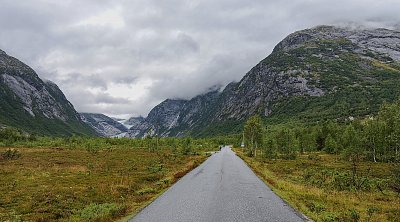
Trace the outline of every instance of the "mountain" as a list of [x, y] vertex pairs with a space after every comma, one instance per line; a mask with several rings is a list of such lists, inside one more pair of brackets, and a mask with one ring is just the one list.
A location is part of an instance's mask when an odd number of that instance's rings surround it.
[[105, 137], [112, 137], [120, 135], [126, 133], [128, 130], [124, 125], [112, 118], [102, 114], [88, 113], [80, 113], [81, 117], [83, 121], [91, 127], [99, 134]]
[[95, 132], [83, 122], [71, 103], [67, 100], [65, 96], [55, 83], [47, 80], [40, 79], [34, 70], [17, 59], [6, 54], [4, 51], [0, 50], [0, 125], [19, 128], [28, 132], [46, 135], [62, 136], [73, 135], [95, 135]]
[[220, 93], [219, 89], [217, 89], [195, 97], [190, 100], [173, 99], [168, 99], [164, 101], [151, 110], [146, 119], [142, 119], [129, 129], [128, 136], [131, 137], [142, 137], [149, 134], [154, 135], [156, 134], [163, 137], [170, 136], [183, 136], [200, 127], [204, 127], [209, 118], [209, 114], [213, 113], [214, 107], [218, 100]]
[[[169, 129], [175, 126], [177, 118], [179, 118], [180, 111], [182, 107], [186, 101], [184, 100], [174, 100], [168, 99], [163, 102], [151, 110], [146, 119], [135, 118], [134, 124], [129, 130], [128, 135], [131, 137], [143, 137], [145, 134], [150, 133], [151, 135], [156, 134], [160, 132], [160, 136], [169, 136], [168, 128]], [[152, 129], [153, 132], [149, 132]]]
[[179, 136], [183, 135], [202, 136], [230, 133], [239, 131], [244, 121], [251, 115], [258, 114], [264, 118], [267, 124], [273, 124], [291, 122], [297, 122], [307, 124], [327, 119], [336, 119], [341, 122], [350, 117], [364, 116], [376, 113], [384, 101], [390, 102], [400, 96], [400, 32], [386, 29], [354, 29], [330, 26], [319, 26], [314, 28], [299, 31], [289, 35], [276, 46], [271, 54], [256, 65], [238, 82], [227, 85], [223, 91], [213, 91], [196, 97], [190, 100], [166, 100], [152, 110], [147, 118], [137, 127], [133, 127], [128, 134], [135, 137], [140, 137], [150, 131], [162, 136]]
[[143, 122], [145, 118], [141, 116], [137, 117], [132, 117], [128, 119], [121, 119], [119, 122], [124, 125], [127, 129], [129, 129], [134, 126], [136, 126]]

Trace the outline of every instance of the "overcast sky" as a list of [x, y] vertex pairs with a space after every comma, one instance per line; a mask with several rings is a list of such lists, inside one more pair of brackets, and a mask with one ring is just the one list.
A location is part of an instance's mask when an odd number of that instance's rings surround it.
[[400, 20], [400, 0], [221, 0], [112, 0], [0, 0], [0, 48], [34, 68], [40, 77], [56, 82], [79, 112], [94, 112], [123, 117], [142, 115], [146, 116], [150, 109], [163, 100], [169, 98], [189, 98], [205, 92], [214, 85], [225, 85], [230, 82], [240, 80], [248, 70], [269, 54], [277, 43], [287, 35], [297, 30], [323, 24], [344, 25], [342, 24], [363, 25], [369, 27], [399, 28]]

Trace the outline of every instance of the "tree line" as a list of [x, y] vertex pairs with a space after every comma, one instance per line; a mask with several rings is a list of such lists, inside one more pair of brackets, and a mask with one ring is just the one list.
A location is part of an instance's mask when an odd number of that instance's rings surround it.
[[311, 126], [302, 126], [294, 124], [288, 124], [281, 126], [264, 126], [261, 117], [257, 116], [250, 117], [245, 124], [243, 136], [247, 154], [251, 156], [261, 155], [266, 158], [270, 158], [295, 159], [299, 153], [316, 152], [316, 151], [325, 152], [331, 154], [339, 154], [351, 161], [358, 161], [365, 160], [377, 162], [400, 162], [400, 99], [393, 104], [384, 103], [376, 115], [354, 120], [352, 119], [345, 122], [341, 122], [332, 120], [317, 123]]
[[25, 132], [19, 129], [11, 128], [2, 128], [0, 131], [0, 147], [41, 147], [48, 148], [85, 149], [92, 153], [95, 153], [101, 150], [106, 150], [118, 148], [139, 148], [146, 149], [150, 152], [156, 152], [162, 149], [169, 149], [176, 153], [187, 155], [197, 154], [198, 152], [207, 151], [213, 151], [217, 150], [221, 144], [232, 144], [236, 142], [237, 138], [236, 136], [230, 136], [207, 138], [193, 138], [189, 137], [181, 138], [173, 138], [175, 137], [163, 138], [148, 136], [144, 138], [112, 138], [90, 137], [73, 136], [67, 137], [48, 137], [25, 133]]

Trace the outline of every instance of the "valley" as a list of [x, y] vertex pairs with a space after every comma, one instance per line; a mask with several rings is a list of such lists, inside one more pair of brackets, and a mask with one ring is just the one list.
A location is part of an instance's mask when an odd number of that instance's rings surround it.
[[[282, 39], [267, 56], [254, 66], [238, 81], [219, 87], [213, 87], [191, 98], [167, 98], [149, 111], [146, 117], [132, 115], [127, 120], [92, 112], [78, 112], [56, 84], [42, 78], [28, 65], [0, 50], [0, 221], [190, 221], [309, 221], [400, 221], [400, 203], [400, 31], [381, 28], [360, 28], [323, 25], [297, 31]], [[127, 100], [110, 97], [111, 103]], [[101, 100], [100, 107], [108, 107]]]

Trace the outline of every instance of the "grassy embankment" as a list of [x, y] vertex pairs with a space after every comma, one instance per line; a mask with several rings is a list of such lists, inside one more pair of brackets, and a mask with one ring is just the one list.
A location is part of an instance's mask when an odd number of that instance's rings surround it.
[[184, 175], [206, 159], [206, 155], [183, 155], [176, 151], [169, 149], [162, 149], [152, 152], [144, 148], [122, 148], [104, 149], [93, 152], [83, 148], [17, 148], [18, 153], [7, 152], [8, 148], [2, 147], [0, 159], [0, 221], [114, 221], [136, 212]]
[[359, 163], [356, 180], [357, 186], [351, 186], [352, 182], [351, 174], [352, 168], [351, 163], [341, 160], [339, 155], [319, 154], [301, 155], [295, 160], [270, 160], [260, 157], [255, 158], [246, 156], [241, 150], [236, 149], [237, 154], [250, 166], [259, 177], [281, 197], [292, 206], [315, 221], [341, 221], [345, 222], [352, 221], [400, 221], [400, 195], [390, 188], [391, 180], [393, 180], [392, 170], [396, 167], [394, 164], [384, 163], [363, 162]]

